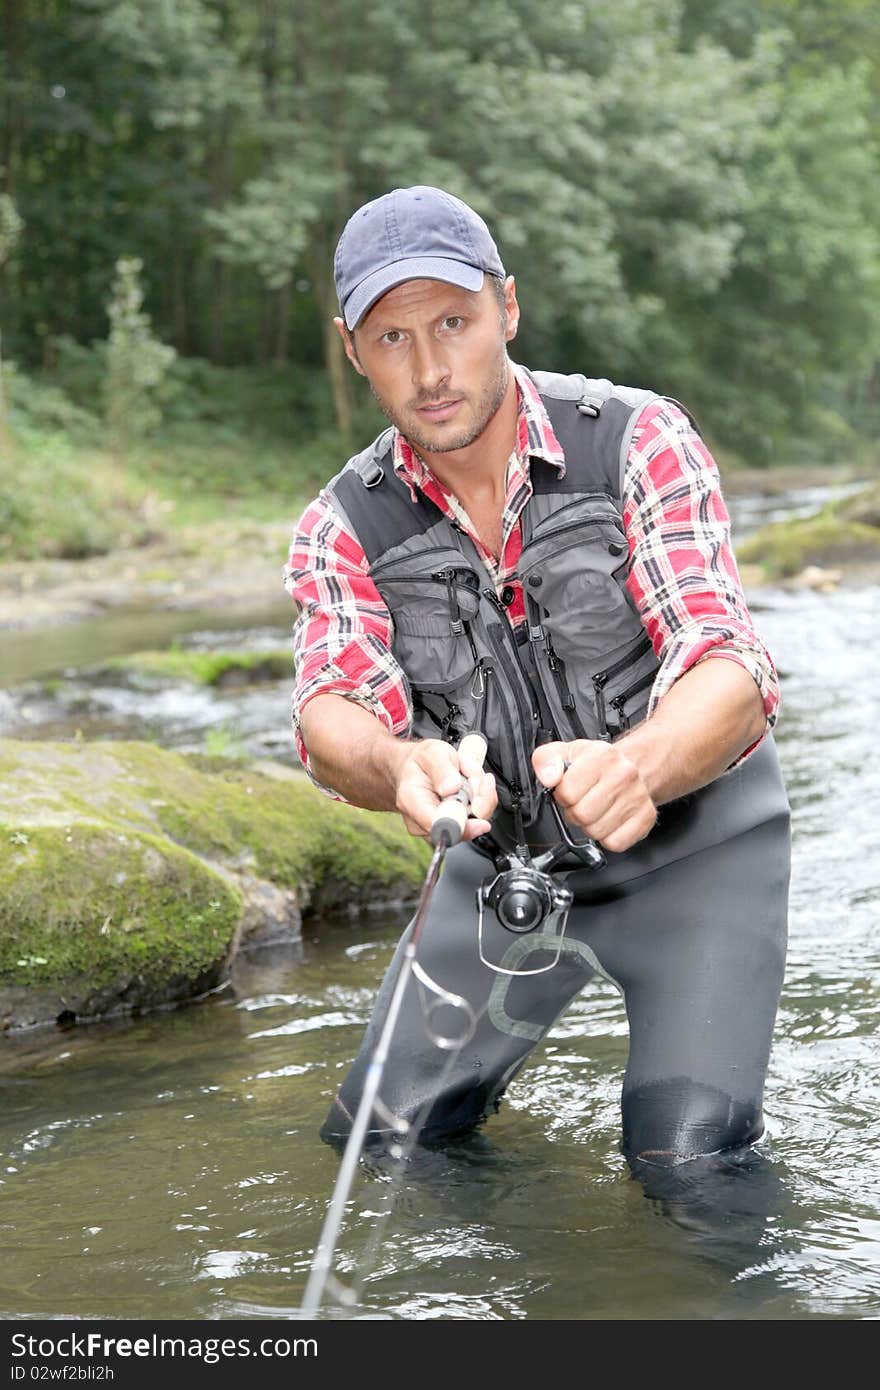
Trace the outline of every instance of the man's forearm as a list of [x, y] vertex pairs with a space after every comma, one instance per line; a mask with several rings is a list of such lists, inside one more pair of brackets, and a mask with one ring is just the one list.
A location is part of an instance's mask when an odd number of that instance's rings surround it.
[[464, 783], [470, 788], [470, 812], [462, 838], [470, 840], [488, 832], [497, 800], [493, 776], [484, 771], [480, 754], [466, 747], [458, 749], [439, 739], [406, 741], [391, 735], [370, 711], [341, 696], [330, 694], [315, 697], [303, 708], [299, 725], [314, 777], [355, 805], [374, 810], [399, 812], [409, 832], [427, 838], [441, 800], [459, 793]]
[[337, 792], [351, 803], [368, 809], [390, 811], [396, 810], [396, 789], [401, 768], [412, 746], [390, 734], [375, 716], [362, 706], [337, 694], [316, 695], [301, 712], [300, 729], [308, 752], [311, 770], [318, 781]]
[[565, 817], [614, 853], [624, 852], [649, 833], [657, 819], [657, 807], [710, 783], [761, 737], [766, 725], [762, 696], [749, 673], [730, 660], [713, 657], [689, 669], [662, 698], [650, 718], [613, 744], [590, 739], [546, 744], [536, 749], [532, 761], [540, 781], [551, 790]]
[[762, 697], [753, 679], [738, 663], [719, 657], [708, 658], [688, 670], [661, 700], [651, 718], [620, 740], [617, 746], [636, 764], [655, 805], [661, 805], [711, 782], [762, 736], [766, 723]]

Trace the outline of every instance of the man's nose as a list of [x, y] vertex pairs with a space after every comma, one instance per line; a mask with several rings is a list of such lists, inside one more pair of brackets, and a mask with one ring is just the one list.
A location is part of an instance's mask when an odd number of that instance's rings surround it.
[[413, 382], [416, 389], [422, 392], [436, 392], [449, 377], [449, 369], [441, 346], [435, 343], [417, 345], [413, 360]]

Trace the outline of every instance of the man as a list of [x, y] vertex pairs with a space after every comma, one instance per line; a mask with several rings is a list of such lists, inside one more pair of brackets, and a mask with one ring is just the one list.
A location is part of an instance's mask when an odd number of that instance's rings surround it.
[[[486, 225], [471, 208], [439, 189], [398, 189], [356, 211], [340, 238], [334, 262], [341, 317], [334, 320], [352, 367], [366, 379], [392, 427], [344, 469], [307, 509], [296, 530], [286, 572], [287, 588], [299, 606], [294, 726], [302, 761], [322, 789], [358, 805], [400, 813], [411, 833], [426, 836], [437, 804], [469, 778], [474, 792], [463, 845], [450, 852], [419, 947], [421, 967], [445, 990], [464, 997], [478, 1019], [474, 1036], [449, 1060], [425, 1026], [423, 993], [411, 980], [370, 1127], [377, 1138], [419, 1115], [425, 1140], [466, 1130], [491, 1110], [540, 1037], [597, 971], [622, 988], [630, 1023], [630, 1052], [622, 1098], [624, 1148], [631, 1162], [665, 1167], [706, 1154], [741, 1150], [762, 1136], [762, 1089], [783, 971], [788, 877], [788, 808], [770, 736], [779, 696], [773, 664], [752, 626], [732, 556], [716, 467], [689, 417], [673, 402], [601, 380], [527, 372], [507, 357], [520, 320], [516, 292]], [[549, 920], [533, 933], [511, 933], [487, 906], [478, 939], [476, 896], [511, 850], [541, 855], [561, 842], [598, 841], [608, 862], [595, 872], [571, 849], [555, 875], [575, 896], [565, 932]], [[400, 958], [399, 950], [380, 993], [373, 1021], [322, 1131], [331, 1141], [348, 1133]], [[471, 728], [486, 733], [489, 772], [460, 759], [455, 746]]]

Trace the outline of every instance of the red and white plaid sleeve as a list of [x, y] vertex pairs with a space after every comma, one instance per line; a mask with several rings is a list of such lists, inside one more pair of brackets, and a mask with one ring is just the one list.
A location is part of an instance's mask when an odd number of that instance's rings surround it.
[[305, 511], [295, 529], [284, 574], [285, 588], [300, 610], [292, 633], [296, 673], [292, 704], [292, 720], [298, 753], [313, 782], [338, 800], [337, 794], [317, 781], [312, 774], [300, 727], [301, 714], [307, 703], [318, 694], [339, 694], [367, 708], [394, 735], [406, 737], [411, 732], [412, 712], [407, 678], [390, 651], [393, 628], [390, 613], [368, 574], [368, 564], [363, 551], [323, 493]]
[[[766, 719], [765, 733], [775, 725], [779, 700], [778, 678], [771, 657], [756, 632], [746, 602], [730, 542], [728, 513], [721, 493], [719, 473], [711, 453], [684, 412], [669, 401], [656, 401], [644, 408], [634, 432], [624, 476], [624, 521], [629, 540], [631, 569], [627, 584], [661, 664], [650, 696], [649, 715], [672, 685], [691, 667], [709, 657], [731, 659], [750, 673], [762, 695]], [[758, 745], [759, 739], [734, 762], [737, 767]]]

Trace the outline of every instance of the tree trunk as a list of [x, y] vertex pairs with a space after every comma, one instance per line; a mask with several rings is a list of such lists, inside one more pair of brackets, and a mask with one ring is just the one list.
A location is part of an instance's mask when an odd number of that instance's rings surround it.
[[346, 358], [341, 339], [333, 321], [339, 310], [331, 270], [332, 253], [321, 237], [313, 243], [306, 256], [322, 326], [324, 364], [329, 378], [337, 425], [347, 445], [351, 445], [353, 430], [353, 397], [350, 374], [351, 368]]
[[174, 345], [181, 354], [186, 354], [187, 317], [186, 311], [184, 250], [180, 238], [175, 238], [171, 270], [171, 300], [172, 338]]
[[274, 320], [275, 298], [273, 291], [264, 285], [261, 298], [262, 302], [261, 322], [258, 351], [255, 360], [262, 363], [267, 363], [273, 361]]
[[287, 360], [289, 345], [290, 311], [291, 305], [291, 284], [289, 280], [279, 288], [277, 296], [277, 313], [275, 351], [275, 363], [282, 366]]
[[328, 372], [338, 427], [346, 445], [351, 447], [353, 431], [353, 401], [349, 373], [351, 369], [345, 355], [340, 337], [331, 319], [327, 316], [324, 321], [324, 330], [323, 334], [325, 365]]
[[225, 327], [228, 304], [229, 278], [229, 267], [226, 262], [215, 258], [211, 266], [212, 294], [210, 329], [209, 360], [216, 365], [223, 365], [225, 361]]
[[0, 338], [0, 454], [9, 459], [13, 453], [14, 442], [8, 422], [6, 408], [3, 375], [2, 346], [2, 338]]
[[21, 134], [21, 108], [17, 86], [20, 76], [23, 41], [23, 6], [20, 0], [5, 0], [3, 11], [3, 47], [5, 51], [6, 89], [0, 126], [2, 133], [2, 144], [0, 148], [0, 173], [3, 179], [2, 187], [10, 196], [14, 196], [18, 167], [18, 152]]

